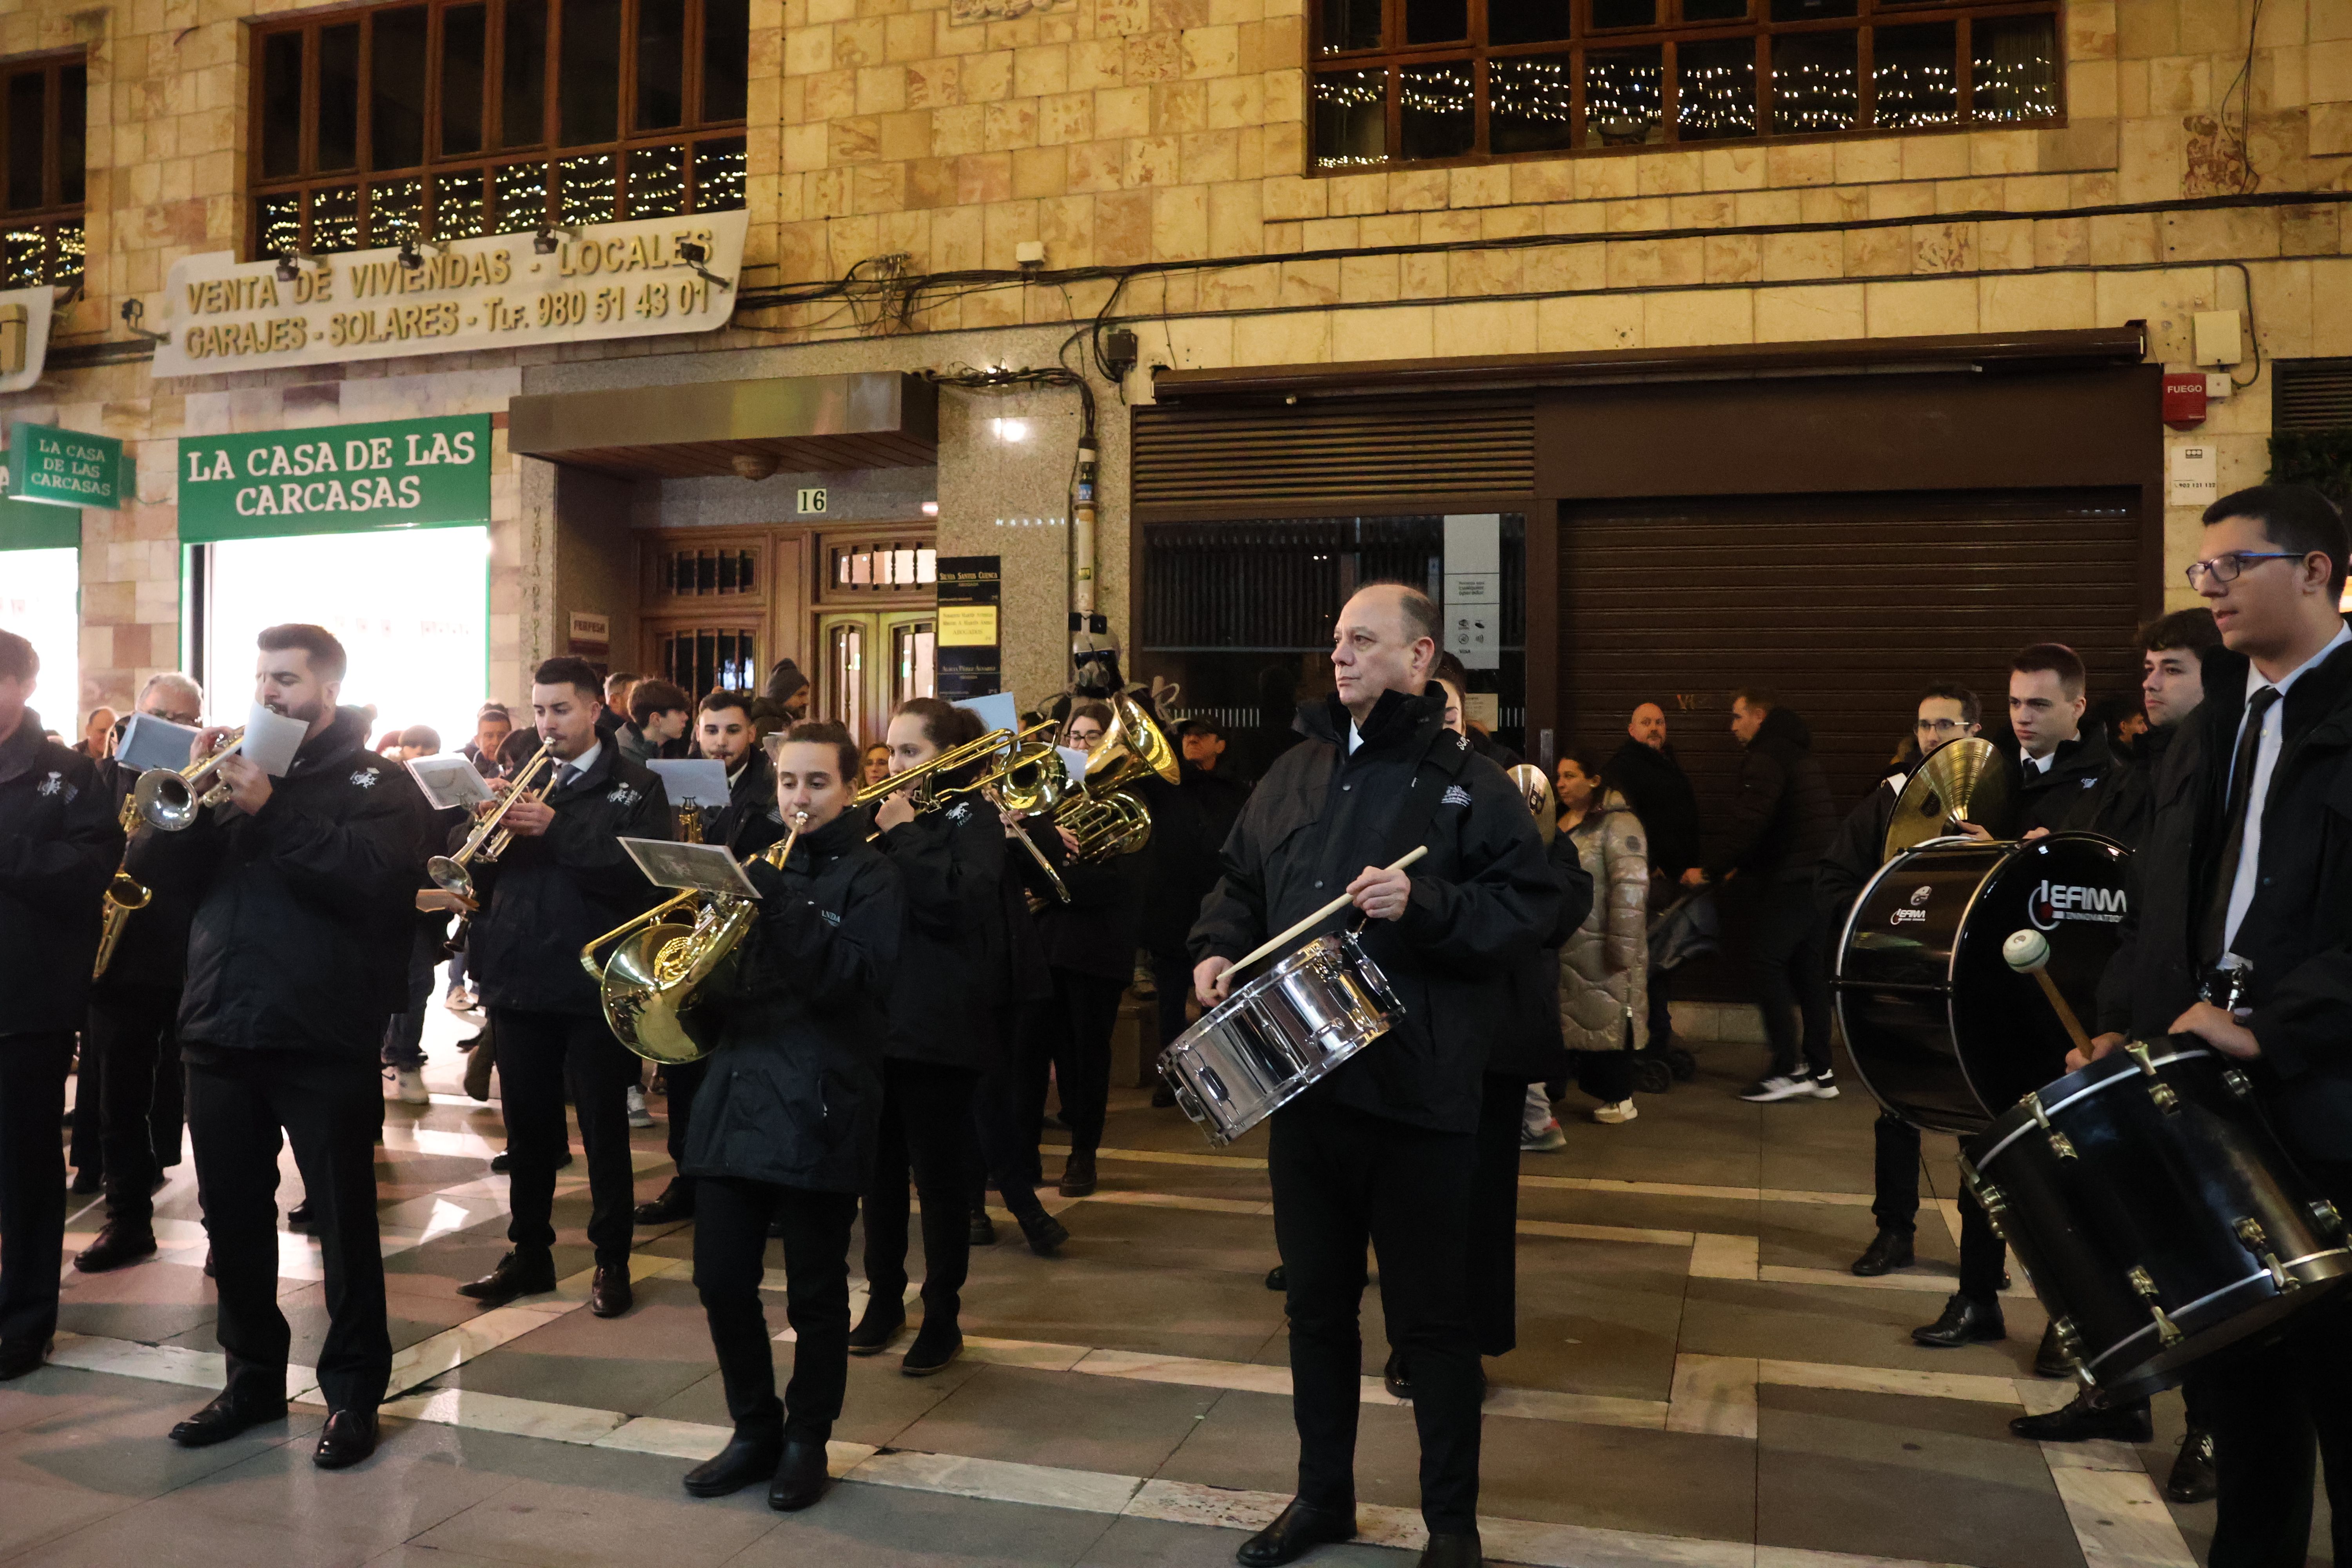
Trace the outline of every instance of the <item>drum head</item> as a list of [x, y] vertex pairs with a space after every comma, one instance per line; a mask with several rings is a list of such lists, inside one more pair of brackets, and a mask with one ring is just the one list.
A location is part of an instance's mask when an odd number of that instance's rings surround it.
[[2108, 961], [2119, 945], [2129, 852], [2109, 839], [2085, 833], [2054, 835], [2023, 844], [1986, 881], [1964, 922], [1953, 964], [1952, 1030], [1963, 1066], [1984, 1110], [1997, 1115], [2063, 1073], [2072, 1038], [2033, 975], [2011, 970], [2002, 954], [2002, 943], [2016, 931], [2030, 929], [2042, 933], [2049, 944], [2048, 972], [2088, 1034], [2096, 1032], [2097, 988]]

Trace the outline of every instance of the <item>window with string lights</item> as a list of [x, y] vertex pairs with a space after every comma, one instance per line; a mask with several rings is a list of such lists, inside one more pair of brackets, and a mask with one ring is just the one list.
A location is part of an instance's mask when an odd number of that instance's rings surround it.
[[83, 53], [13, 60], [0, 68], [0, 170], [5, 170], [4, 206], [0, 206], [0, 289], [73, 284], [83, 273], [87, 122], [86, 68]]
[[749, 0], [432, 0], [328, 14], [302, 22], [256, 27], [253, 47], [251, 255], [320, 254], [394, 245], [410, 237], [438, 240], [741, 207], [745, 204]]
[[1313, 165], [1322, 173], [1677, 145], [2058, 124], [2063, 116], [2058, 5], [1968, 3], [1964, 0], [1315, 0], [1310, 100]]

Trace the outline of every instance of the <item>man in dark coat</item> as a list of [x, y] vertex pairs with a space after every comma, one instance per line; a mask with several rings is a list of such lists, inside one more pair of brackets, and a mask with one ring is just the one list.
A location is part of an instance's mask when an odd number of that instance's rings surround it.
[[2013, 659], [2010, 675], [2009, 714], [2020, 748], [2020, 835], [2088, 829], [2097, 818], [2116, 763], [2102, 727], [2083, 728], [2081, 721], [2086, 707], [2086, 672], [2078, 656], [2064, 644], [2044, 643], [2025, 647]]
[[66, 1179], [58, 1136], [75, 1032], [83, 1023], [99, 936], [102, 894], [122, 855], [122, 837], [108, 792], [97, 779], [98, 763], [47, 738], [38, 714], [26, 704], [37, 685], [38, 657], [28, 639], [0, 629], [0, 1382], [21, 1376], [43, 1363], [53, 1337], [58, 1310], [58, 1255], [63, 1244]]
[[[1653, 885], [1649, 907], [1654, 916], [1672, 901], [1674, 889], [1702, 857], [1701, 818], [1696, 793], [1675, 753], [1662, 706], [1643, 701], [1633, 710], [1627, 727], [1628, 739], [1603, 766], [1604, 788], [1620, 792], [1647, 834]], [[1647, 976], [1649, 1037], [1654, 1048], [1663, 1048], [1672, 1037], [1670, 998], [1672, 970], [1652, 966]]]
[[[1321, 921], [1324, 932], [1362, 915], [1362, 944], [1404, 1005], [1387, 1035], [1274, 1114], [1268, 1164], [1287, 1289], [1294, 1415], [1300, 1443], [1298, 1495], [1277, 1520], [1238, 1550], [1241, 1563], [1262, 1568], [1355, 1533], [1353, 1468], [1361, 1351], [1360, 1315], [1367, 1242], [1377, 1248], [1388, 1339], [1409, 1359], [1421, 1450], [1422, 1509], [1430, 1534], [1423, 1568], [1476, 1564], [1480, 1375], [1465, 1278], [1482, 1080], [1509, 974], [1554, 926], [1560, 892], [1523, 797], [1443, 725], [1443, 691], [1426, 691], [1436, 653], [1434, 605], [1410, 586], [1382, 583], [1357, 592], [1337, 617], [1332, 699], [1301, 708], [1303, 741], [1279, 757], [1253, 795], [1223, 851], [1223, 875], [1192, 931], [1196, 989], [1205, 1005], [1222, 1002], [1238, 980], [1234, 962], [1343, 893], [1353, 908]], [[1389, 868], [1416, 845], [1429, 853], [1410, 868]]]
[[[182, 1446], [205, 1447], [285, 1415], [290, 1329], [278, 1301], [277, 1193], [280, 1146], [290, 1142], [323, 1254], [330, 1326], [317, 1360], [320, 1388], [331, 1413], [313, 1458], [320, 1468], [341, 1468], [370, 1455], [392, 1363], [375, 1199], [374, 1144], [383, 1119], [379, 1059], [385, 1022], [403, 1005], [423, 842], [424, 798], [400, 766], [371, 752], [365, 713], [336, 705], [347, 659], [340, 641], [320, 626], [288, 624], [260, 633], [256, 700], [308, 729], [282, 778], [237, 753], [216, 769], [230, 795], [180, 832], [140, 826], [126, 858], [129, 874], [151, 888], [185, 889], [194, 900], [178, 1029], [186, 1069], [188, 1124], [219, 1299], [215, 1334], [227, 1360], [225, 1392], [170, 1434]], [[199, 731], [193, 753], [209, 752], [223, 732]]]
[[1741, 1095], [1749, 1101], [1770, 1102], [1794, 1098], [1834, 1098], [1837, 1092], [1830, 1053], [1830, 1009], [1822, 925], [1814, 908], [1811, 885], [1816, 863], [1836, 832], [1836, 818], [1825, 774], [1810, 750], [1810, 727], [1768, 689], [1750, 688], [1733, 697], [1731, 729], [1745, 749], [1727, 839], [1711, 864], [1684, 873], [1685, 886], [1718, 881], [1735, 874], [1750, 884], [1757, 915], [1750, 963], [1772, 1058], [1767, 1076]]
[[[1202, 900], [1217, 881], [1219, 852], [1248, 797], [1248, 786], [1220, 767], [1226, 742], [1214, 719], [1194, 718], [1178, 727], [1182, 757], [1179, 782], [1171, 787], [1153, 781], [1143, 795], [1152, 817], [1149, 879], [1142, 911], [1140, 943], [1152, 955], [1160, 1048], [1171, 1044], [1186, 1030], [1192, 961], [1185, 942]], [[1153, 1104], [1166, 1109], [1176, 1102], [1164, 1083], [1155, 1090]]]
[[[2101, 984], [2095, 1055], [2118, 1049], [2126, 1038], [2189, 1034], [2235, 1060], [2298, 1165], [2342, 1212], [2352, 1213], [2352, 639], [2337, 609], [2346, 580], [2346, 529], [2334, 506], [2308, 486], [2265, 486], [2227, 496], [2209, 509], [2190, 582], [2211, 610], [2226, 648], [2204, 654], [2201, 704], [2184, 723], [2156, 781], [2147, 839], [2132, 863], [2123, 940]], [[2197, 1380], [2193, 1402], [2211, 1426], [2219, 1499], [2210, 1562], [2221, 1568], [2302, 1563], [2307, 1552], [2316, 1459], [2324, 1460], [2332, 1492], [2352, 1471], [2352, 1310], [2338, 1298], [2305, 1311], [2284, 1339]], [[2352, 1508], [2335, 1510], [2333, 1554], [2352, 1562]], [[2243, 978], [2246, 995], [2235, 1012], [2217, 1004], [2231, 978]]]
[[458, 1287], [460, 1293], [495, 1304], [554, 1289], [552, 1203], [558, 1163], [569, 1155], [564, 1102], [576, 1106], [592, 1195], [588, 1236], [596, 1254], [590, 1310], [602, 1318], [626, 1311], [634, 1300], [627, 1264], [633, 1237], [634, 1173], [628, 1140], [625, 1091], [638, 1079], [639, 1060], [620, 1045], [603, 1016], [598, 986], [583, 971], [578, 955], [584, 944], [653, 904], [659, 898], [619, 839], [673, 837], [674, 823], [663, 784], [648, 769], [626, 760], [601, 728], [602, 686], [585, 660], [566, 657], [545, 660], [534, 672], [530, 700], [539, 734], [551, 751], [546, 770], [532, 786], [540, 797], [513, 804], [501, 820], [514, 839], [495, 862], [473, 864], [481, 906], [471, 936], [471, 965], [496, 1040], [509, 1141], [511, 1248], [488, 1275]]

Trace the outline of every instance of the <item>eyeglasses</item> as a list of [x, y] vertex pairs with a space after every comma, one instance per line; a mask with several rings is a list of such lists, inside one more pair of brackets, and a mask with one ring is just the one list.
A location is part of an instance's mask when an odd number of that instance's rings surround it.
[[1915, 723], [1915, 731], [1921, 734], [1943, 734], [1958, 731], [1966, 728], [1965, 721], [1951, 720], [1922, 720]]
[[2186, 578], [2192, 588], [2197, 586], [2203, 576], [2210, 574], [2214, 582], [2224, 584], [2236, 580], [2242, 574], [2246, 563], [2272, 560], [2303, 560], [2308, 552], [2235, 552], [2189, 563], [2185, 570]]

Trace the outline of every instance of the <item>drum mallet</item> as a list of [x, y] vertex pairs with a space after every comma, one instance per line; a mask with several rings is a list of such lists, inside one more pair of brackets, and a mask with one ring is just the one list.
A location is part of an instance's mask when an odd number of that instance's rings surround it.
[[[1351, 903], [1351, 896], [1344, 893], [1270, 939], [1235, 963], [1228, 973], [1237, 973], [1268, 954], [1286, 949], [1296, 938]], [[1402, 870], [1423, 858], [1428, 853], [1426, 845], [1418, 846], [1385, 868], [1391, 871]]]
[[2003, 942], [2002, 957], [2013, 970], [2032, 974], [2066, 1030], [2076, 1050], [2087, 1058], [2094, 1054], [2089, 1038], [2071, 1007], [2046, 970], [2051, 947], [2045, 936], [2036, 930], [2020, 929]]

